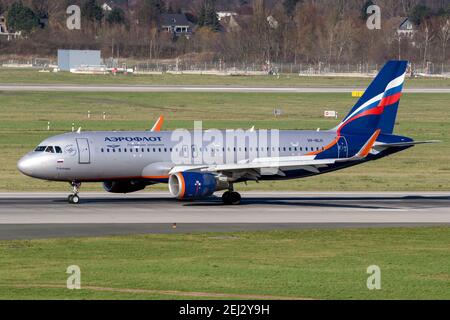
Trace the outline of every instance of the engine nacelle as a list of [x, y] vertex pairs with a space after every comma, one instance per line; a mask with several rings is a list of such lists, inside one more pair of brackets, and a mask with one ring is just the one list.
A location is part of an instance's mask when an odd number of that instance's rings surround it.
[[171, 194], [175, 197], [179, 199], [196, 199], [208, 197], [217, 191], [224, 190], [228, 188], [228, 183], [219, 181], [216, 178], [213, 174], [202, 173], [192, 172], [181, 172], [171, 175], [169, 178], [169, 190]]
[[104, 190], [110, 193], [118, 193], [122, 194], [135, 192], [140, 191], [146, 188], [147, 185], [144, 183], [139, 181], [135, 181], [131, 180], [132, 181], [105, 181], [103, 184]]

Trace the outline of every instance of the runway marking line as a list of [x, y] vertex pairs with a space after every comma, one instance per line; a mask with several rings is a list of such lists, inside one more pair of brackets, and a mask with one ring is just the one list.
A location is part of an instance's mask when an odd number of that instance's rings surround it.
[[[316, 300], [311, 298], [295, 297], [282, 296], [264, 295], [238, 294], [199, 292], [191, 292], [171, 290], [160, 290], [138, 289], [115, 288], [92, 286], [82, 286], [80, 290], [86, 290], [102, 292], [125, 293], [135, 293], [144, 294], [177, 296], [190, 297], [219, 298], [251, 300]], [[44, 289], [67, 289], [67, 287], [63, 285], [44, 284], [26, 285], [14, 284], [16, 285], [0, 285], [0, 287], [11, 287], [21, 289], [41, 288]]]

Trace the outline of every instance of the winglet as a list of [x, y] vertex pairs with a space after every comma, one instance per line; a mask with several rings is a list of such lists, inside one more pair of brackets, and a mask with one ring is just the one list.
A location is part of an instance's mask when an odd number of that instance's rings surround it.
[[375, 143], [381, 131], [381, 129], [378, 129], [370, 138], [357, 154], [352, 158], [355, 159], [363, 159], [367, 157]]
[[164, 121], [164, 117], [162, 116], [160, 116], [155, 124], [151, 130], [153, 132], [160, 132], [162, 128]]

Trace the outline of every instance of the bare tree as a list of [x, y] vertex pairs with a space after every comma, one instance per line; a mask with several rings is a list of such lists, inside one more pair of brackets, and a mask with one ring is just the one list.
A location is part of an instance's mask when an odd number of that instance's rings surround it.
[[438, 18], [437, 27], [437, 36], [440, 42], [442, 53], [442, 72], [444, 72], [444, 64], [447, 60], [446, 61], [447, 51], [447, 47], [448, 43], [450, 40], [450, 19], [447, 17], [443, 16]]

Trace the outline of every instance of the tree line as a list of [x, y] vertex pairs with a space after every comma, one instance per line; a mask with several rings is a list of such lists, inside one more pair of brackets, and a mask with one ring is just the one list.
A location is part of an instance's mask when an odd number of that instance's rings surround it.
[[[10, 30], [23, 32], [24, 37], [8, 42], [5, 37], [0, 37], [0, 55], [55, 56], [57, 48], [76, 49], [101, 49], [104, 57], [128, 57], [138, 59], [172, 59], [176, 58], [204, 61], [244, 62], [251, 63], [280, 62], [300, 64], [380, 64], [388, 59], [401, 58], [426, 65], [429, 60], [435, 63], [449, 63], [448, 45], [450, 38], [450, 4], [448, 0], [326, 0], [193, 0], [189, 1], [175, 0], [124, 0], [106, 1], [112, 4], [112, 11], [104, 11], [101, 6], [105, 1], [93, 0], [0, 0], [0, 12], [5, 16]], [[170, 34], [160, 28], [161, 18], [164, 13], [184, 13], [195, 31], [188, 37]], [[74, 4], [81, 7], [82, 30], [69, 30], [66, 25], [67, 7]], [[381, 8], [381, 30], [369, 30], [366, 24], [368, 17], [367, 8], [375, 4]], [[414, 32], [409, 36], [399, 36], [397, 30], [400, 24], [407, 17], [413, 24]], [[236, 16], [219, 21], [217, 11], [236, 12]]]

